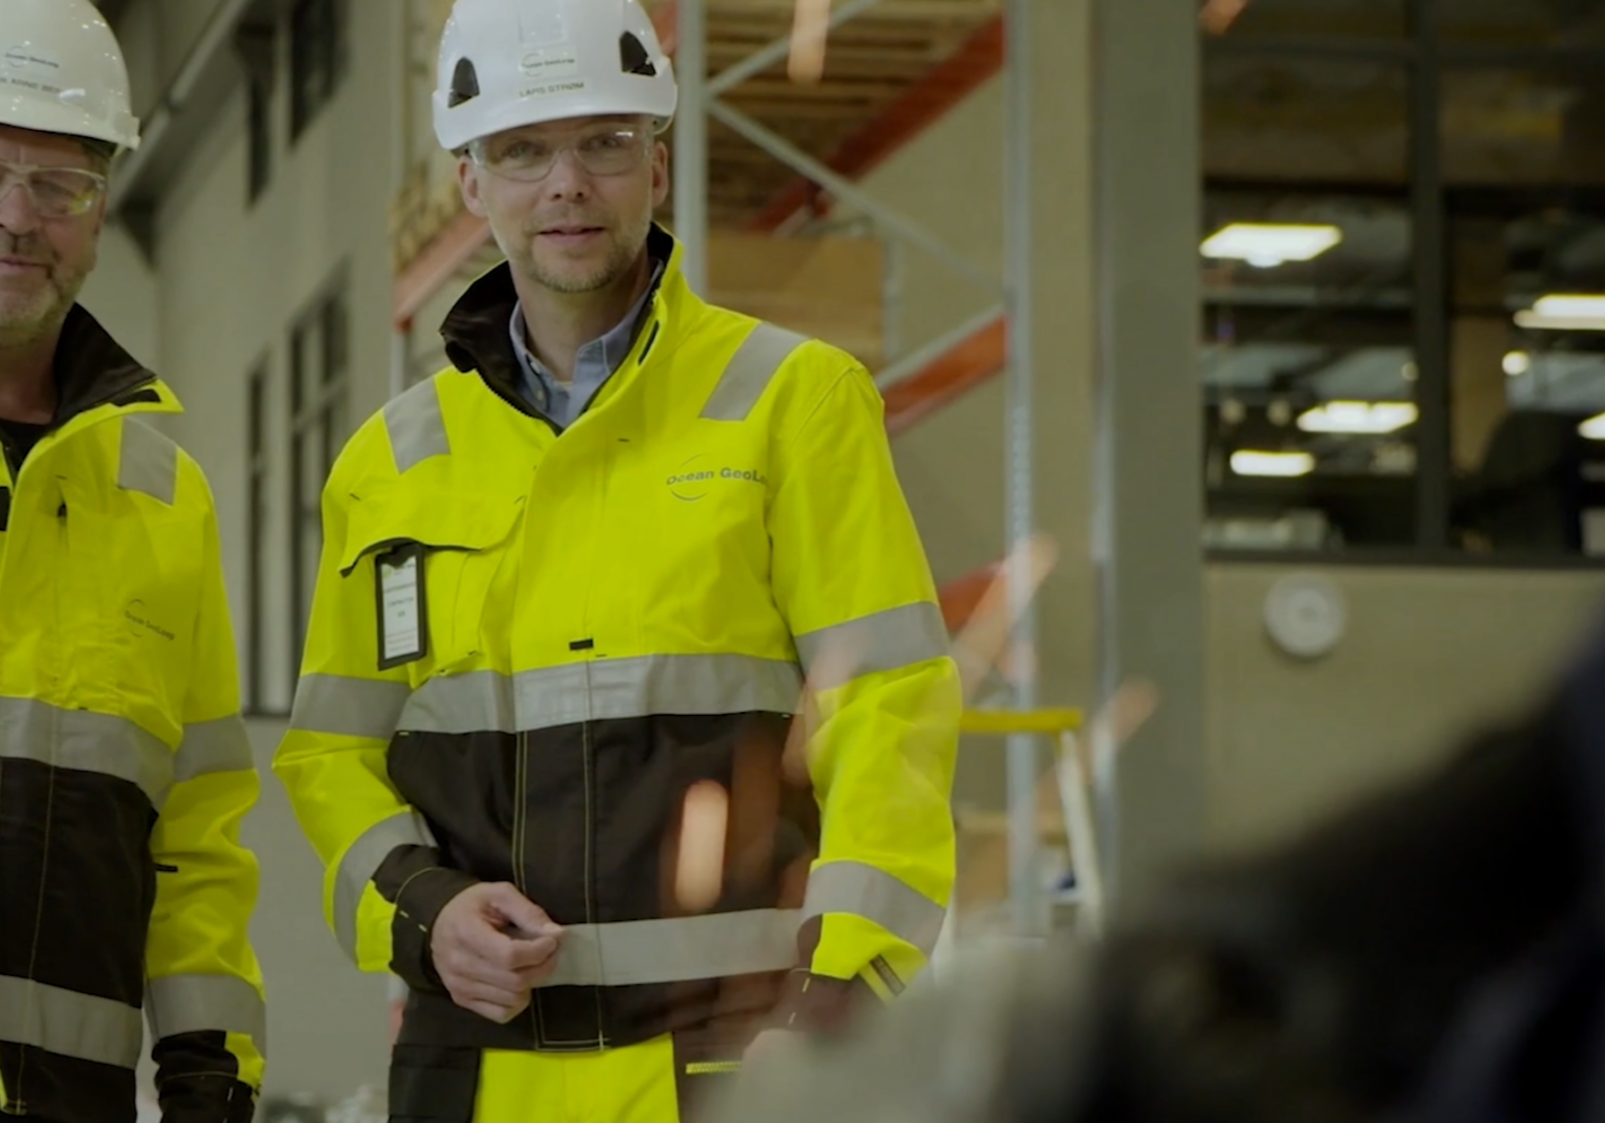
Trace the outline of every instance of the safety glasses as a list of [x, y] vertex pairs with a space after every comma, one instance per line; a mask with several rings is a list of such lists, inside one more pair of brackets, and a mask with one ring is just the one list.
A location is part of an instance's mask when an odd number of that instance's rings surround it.
[[585, 132], [566, 143], [558, 144], [540, 137], [515, 133], [498, 135], [475, 141], [468, 148], [473, 162], [500, 177], [525, 182], [539, 181], [549, 175], [564, 151], [573, 151], [584, 170], [596, 176], [620, 175], [638, 167], [647, 148], [648, 132], [642, 128], [625, 125], [613, 125]]
[[105, 191], [108, 181], [106, 176], [86, 169], [29, 165], [0, 160], [0, 202], [4, 201], [13, 188], [20, 186], [24, 190], [37, 214], [46, 219], [57, 219], [82, 215], [90, 210]]

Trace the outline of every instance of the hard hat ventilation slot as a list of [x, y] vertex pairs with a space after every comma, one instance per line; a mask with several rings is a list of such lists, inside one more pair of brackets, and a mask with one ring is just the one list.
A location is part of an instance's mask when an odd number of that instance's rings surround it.
[[471, 59], [463, 58], [458, 61], [454, 70], [448, 98], [448, 106], [454, 108], [479, 96], [480, 92], [476, 69]]
[[649, 77], [657, 77], [658, 71], [645, 46], [637, 36], [629, 31], [621, 35], [620, 43], [621, 59], [621, 68], [624, 73], [633, 74]]

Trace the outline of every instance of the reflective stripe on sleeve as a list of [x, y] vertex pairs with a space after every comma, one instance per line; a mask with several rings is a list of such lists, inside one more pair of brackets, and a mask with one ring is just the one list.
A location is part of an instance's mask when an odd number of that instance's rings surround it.
[[939, 606], [930, 602], [917, 602], [795, 637], [795, 643], [812, 687], [823, 690], [839, 687], [862, 674], [893, 670], [947, 656], [950, 651], [949, 634]]
[[254, 765], [252, 750], [243, 720], [238, 714], [208, 722], [186, 725], [183, 740], [174, 758], [174, 780], [182, 782], [207, 774], [251, 770]]
[[293, 705], [290, 728], [297, 731], [374, 739], [388, 741], [397, 729], [397, 722], [408, 700], [410, 688], [403, 682], [309, 673], [299, 680]]
[[435, 842], [423, 818], [412, 811], [405, 811], [375, 823], [353, 842], [340, 859], [335, 883], [333, 909], [336, 934], [340, 945], [353, 960], [357, 960], [357, 912], [364, 892], [389, 854], [398, 847], [409, 846], [434, 847]]
[[806, 919], [831, 913], [843, 913], [864, 917], [917, 948], [928, 957], [932, 954], [945, 919], [945, 908], [897, 878], [871, 865], [849, 861], [838, 861], [819, 866], [811, 873], [802, 915]]
[[260, 995], [250, 983], [236, 976], [187, 974], [153, 979], [147, 984], [146, 1015], [154, 1041], [192, 1032], [213, 1031], [241, 1034], [251, 1037], [259, 1053], [265, 1054], [265, 1008]]

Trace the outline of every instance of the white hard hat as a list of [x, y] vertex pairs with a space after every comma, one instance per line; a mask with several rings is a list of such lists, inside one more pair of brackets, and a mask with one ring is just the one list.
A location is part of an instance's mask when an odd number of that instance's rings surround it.
[[475, 140], [512, 128], [584, 116], [640, 114], [656, 118], [660, 129], [668, 126], [677, 106], [677, 89], [670, 61], [661, 46], [653, 24], [637, 0], [457, 0], [443, 32], [433, 110], [436, 137], [444, 148], [456, 152]]
[[139, 146], [139, 122], [132, 113], [128, 75], [122, 54], [111, 28], [90, 0], [0, 0], [0, 124], [38, 131], [97, 139], [131, 150]]

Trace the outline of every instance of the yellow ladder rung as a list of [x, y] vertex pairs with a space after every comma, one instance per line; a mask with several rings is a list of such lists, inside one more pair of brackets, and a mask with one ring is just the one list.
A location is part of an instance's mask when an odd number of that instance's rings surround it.
[[968, 710], [961, 716], [961, 732], [972, 734], [993, 734], [1032, 733], [1054, 735], [1078, 730], [1083, 726], [1084, 716], [1082, 710], [1067, 708], [1025, 711], [985, 710]]

